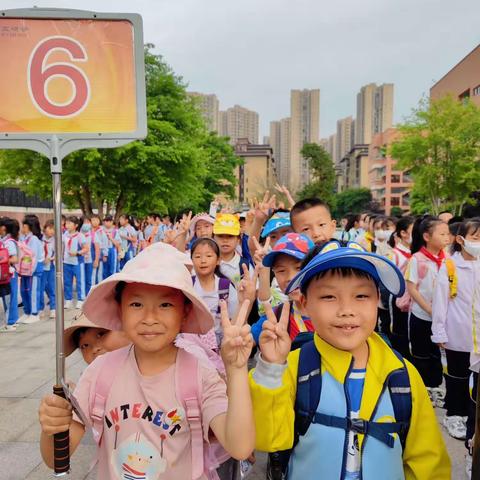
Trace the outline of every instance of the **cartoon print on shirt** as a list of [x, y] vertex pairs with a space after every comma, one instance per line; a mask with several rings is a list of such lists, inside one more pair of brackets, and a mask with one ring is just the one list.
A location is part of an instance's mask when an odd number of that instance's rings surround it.
[[118, 448], [112, 451], [111, 460], [114, 470], [118, 478], [124, 480], [157, 480], [160, 474], [164, 473], [167, 468], [167, 462], [163, 455], [163, 445], [165, 438], [163, 434], [161, 438], [161, 454], [153, 444], [143, 437], [139, 432], [127, 438]]

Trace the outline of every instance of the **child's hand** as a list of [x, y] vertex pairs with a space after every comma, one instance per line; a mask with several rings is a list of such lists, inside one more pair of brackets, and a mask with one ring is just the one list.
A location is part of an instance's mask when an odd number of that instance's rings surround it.
[[243, 277], [238, 286], [238, 301], [241, 306], [246, 300], [250, 300], [250, 305], [253, 305], [256, 299], [257, 295], [257, 284], [259, 273], [260, 268], [257, 264], [254, 271], [250, 277], [249, 267], [245, 264], [242, 264], [243, 273]]
[[263, 246], [260, 244], [255, 236], [254, 237], [253, 235], [252, 240], [254, 243], [255, 247], [254, 260], [256, 265], [260, 265], [261, 268], [265, 268], [262, 263], [265, 256], [269, 253], [270, 249], [270, 245], [271, 239], [272, 238], [268, 237], [267, 238], [264, 245]]
[[39, 419], [42, 430], [46, 435], [55, 435], [53, 434], [64, 432], [68, 430], [72, 421], [72, 407], [68, 401], [57, 395], [51, 394], [43, 397], [39, 410]]
[[270, 304], [265, 304], [265, 311], [267, 318], [262, 327], [262, 332], [259, 339], [259, 343], [262, 356], [264, 360], [270, 363], [281, 364], [285, 363], [291, 348], [291, 340], [287, 330], [288, 326], [290, 311], [290, 301], [283, 304], [281, 316], [278, 322]]
[[250, 326], [246, 324], [250, 303], [247, 299], [241, 306], [236, 319], [232, 322], [229, 318], [227, 305], [225, 301], [220, 301], [221, 313], [221, 321], [224, 335], [221, 348], [221, 355], [227, 371], [230, 369], [239, 369], [246, 366], [253, 347], [253, 338], [250, 330]]

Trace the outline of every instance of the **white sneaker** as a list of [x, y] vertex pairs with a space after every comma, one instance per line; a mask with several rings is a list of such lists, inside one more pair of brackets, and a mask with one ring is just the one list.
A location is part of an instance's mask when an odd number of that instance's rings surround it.
[[83, 305], [83, 301], [81, 300], [77, 300], [76, 305], [75, 309], [76, 308], [77, 309], [81, 309]]
[[21, 323], [25, 324], [31, 324], [39, 322], [41, 319], [39, 315], [38, 314], [36, 315], [31, 315]]
[[49, 318], [51, 319], [55, 319], [56, 317], [56, 313], [55, 309], [51, 310], [50, 309]]
[[65, 303], [64, 308], [67, 309], [72, 309], [73, 307], [73, 305], [72, 300], [66, 300]]
[[427, 387], [427, 389], [430, 399], [431, 400], [434, 407], [443, 408], [444, 408], [445, 402], [445, 391], [440, 387]]
[[30, 315], [24, 314], [19, 318], [19, 319], [17, 323], [22, 324], [29, 320]]
[[15, 324], [11, 325], [3, 325], [0, 329], [0, 333], [13, 333], [17, 331], [17, 325]]
[[443, 425], [446, 429], [449, 435], [454, 438], [461, 440], [465, 440], [466, 436], [466, 427], [461, 416], [445, 416], [443, 420]]

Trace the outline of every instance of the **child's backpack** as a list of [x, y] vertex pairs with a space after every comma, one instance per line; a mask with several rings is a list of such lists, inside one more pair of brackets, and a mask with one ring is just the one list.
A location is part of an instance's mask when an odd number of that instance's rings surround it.
[[[223, 300], [224, 301], [228, 301], [229, 296], [229, 292], [230, 286], [232, 283], [228, 278], [224, 277], [219, 277], [219, 281], [218, 294], [219, 302]], [[194, 286], [197, 280], [196, 276], [192, 276], [192, 281]], [[218, 308], [218, 314], [220, 311], [220, 304]]]
[[[408, 312], [410, 309], [412, 303], [412, 299], [409, 293], [407, 287], [404, 294], [396, 299], [396, 305], [399, 310], [403, 312]], [[422, 254], [418, 255], [414, 254], [417, 261], [418, 269], [418, 275], [419, 281], [424, 279], [428, 271], [428, 264], [429, 260]], [[402, 273], [405, 274], [405, 272], [408, 267], [408, 263], [406, 263], [403, 269]]]
[[4, 285], [9, 284], [12, 274], [10, 268], [10, 256], [8, 250], [2, 242], [0, 242], [0, 285]]
[[[183, 405], [191, 433], [192, 465], [192, 480], [196, 480], [204, 474], [211, 480], [220, 480], [215, 470], [222, 464], [231, 457], [216, 440], [212, 440], [208, 443], [204, 441], [204, 433], [202, 427], [201, 396], [201, 384], [199, 384], [198, 371], [200, 360], [194, 355], [179, 347], [175, 369], [175, 377], [176, 395]], [[95, 389], [91, 393], [89, 401], [90, 411], [93, 420], [92, 431], [96, 443], [100, 446], [103, 434], [105, 409], [108, 397], [115, 378], [122, 368], [128, 356], [131, 345], [108, 353], [108, 362], [104, 361], [101, 367], [95, 382]], [[100, 357], [100, 361], [105, 358]]]
[[16, 266], [17, 271], [20, 276], [33, 276], [34, 271], [33, 268], [36, 258], [34, 251], [28, 247], [27, 243], [20, 241], [16, 241], [18, 252], [18, 262]]
[[[295, 406], [294, 449], [300, 437], [305, 435], [312, 423], [316, 423], [346, 430], [352, 430], [358, 433], [373, 437], [390, 447], [394, 448], [394, 434], [398, 435], [404, 451], [409, 429], [412, 411], [412, 404], [411, 387], [408, 372], [403, 357], [393, 349], [392, 350], [404, 366], [400, 369], [392, 372], [388, 378], [387, 383], [396, 421], [391, 423], [376, 422], [359, 419], [344, 418], [317, 412], [322, 389], [321, 356], [313, 341], [301, 346], [297, 376], [297, 390]], [[286, 471], [292, 450], [282, 455], [283, 470]]]

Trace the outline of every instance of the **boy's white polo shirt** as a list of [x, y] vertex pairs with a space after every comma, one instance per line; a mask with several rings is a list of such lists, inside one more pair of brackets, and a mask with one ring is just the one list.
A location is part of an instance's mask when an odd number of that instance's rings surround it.
[[[231, 260], [227, 261], [221, 260], [220, 263], [220, 270], [223, 275], [230, 279], [231, 282], [237, 287], [241, 279], [240, 266], [240, 262], [241, 258], [239, 254], [235, 253]], [[251, 275], [254, 271], [251, 265], [249, 265], [249, 271]]]

